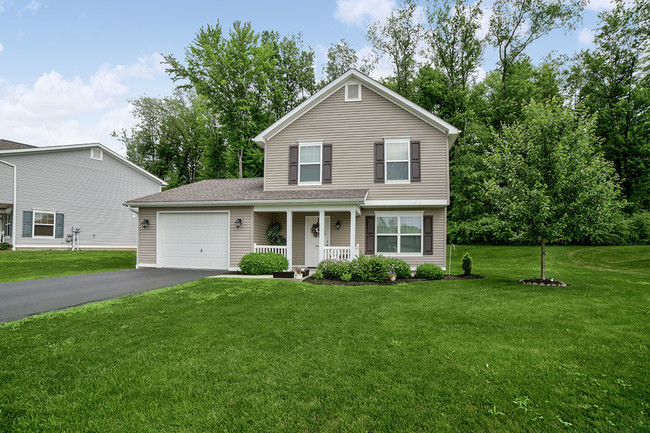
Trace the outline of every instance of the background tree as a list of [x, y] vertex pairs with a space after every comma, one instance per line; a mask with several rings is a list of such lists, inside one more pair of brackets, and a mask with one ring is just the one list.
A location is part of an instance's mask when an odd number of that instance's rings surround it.
[[320, 86], [324, 86], [352, 68], [354, 68], [367, 75], [372, 72], [372, 66], [367, 59], [359, 59], [355, 50], [342, 38], [340, 42], [331, 44], [327, 52], [327, 61], [323, 69], [324, 78]]
[[507, 126], [497, 134], [489, 150], [487, 162], [492, 176], [486, 183], [490, 198], [494, 201], [501, 218], [509, 222], [514, 239], [541, 244], [541, 278], [546, 279], [545, 256], [545, 246], [547, 242], [561, 241], [584, 242], [600, 241], [610, 233], [624, 203], [620, 193], [614, 168], [597, 150], [598, 139], [595, 133], [595, 122], [593, 118], [577, 115], [572, 110], [557, 103], [531, 103], [525, 110], [524, 121]]

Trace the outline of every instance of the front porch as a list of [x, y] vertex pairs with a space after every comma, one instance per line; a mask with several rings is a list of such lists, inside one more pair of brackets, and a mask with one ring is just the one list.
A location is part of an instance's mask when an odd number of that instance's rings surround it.
[[[357, 234], [357, 219], [360, 215], [359, 209], [355, 206], [347, 209], [316, 210], [305, 209], [269, 211], [255, 210], [253, 226], [253, 252], [273, 252], [281, 254], [289, 260], [289, 268], [302, 267], [316, 267], [322, 260], [351, 260], [359, 255], [359, 245], [356, 238]], [[286, 241], [285, 245], [271, 244], [267, 238], [267, 232], [272, 224], [280, 224], [278, 234], [281, 239]], [[323, 231], [321, 222], [325, 222]]]

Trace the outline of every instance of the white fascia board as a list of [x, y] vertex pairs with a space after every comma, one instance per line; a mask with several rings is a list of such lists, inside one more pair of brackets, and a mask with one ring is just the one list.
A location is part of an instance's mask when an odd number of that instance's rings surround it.
[[130, 207], [206, 207], [231, 206], [262, 206], [266, 205], [275, 206], [301, 206], [310, 207], [330, 205], [345, 205], [349, 207], [352, 205], [359, 205], [363, 203], [364, 199], [355, 198], [353, 199], [306, 199], [284, 200], [253, 200], [231, 201], [209, 201], [175, 202], [135, 202], [123, 203], [123, 206]]
[[448, 206], [448, 203], [446, 199], [434, 199], [432, 200], [368, 200], [361, 206], [366, 207], [419, 207], [438, 206], [436, 207], [444, 206]]
[[167, 183], [142, 168], [131, 162], [116, 152], [100, 143], [83, 143], [79, 144], [61, 145], [37, 147], [25, 149], [20, 149], [0, 150], [0, 155], [25, 154], [50, 152], [83, 149], [89, 149], [98, 147], [121, 162], [166, 187]]
[[359, 205], [323, 204], [312, 203], [314, 204], [294, 205], [255, 205], [253, 211], [256, 212], [284, 212], [288, 211], [297, 212], [316, 212], [320, 210], [328, 212], [346, 212], [355, 211], [357, 215], [361, 215], [361, 211]]
[[292, 123], [298, 118], [305, 114], [324, 99], [335, 91], [346, 81], [351, 77], [358, 79], [360, 83], [366, 86], [402, 108], [408, 111], [447, 135], [457, 135], [461, 132], [455, 127], [442, 119], [369, 77], [354, 69], [351, 69], [333, 81], [281, 118], [255, 137], [254, 141], [263, 147], [267, 141]]

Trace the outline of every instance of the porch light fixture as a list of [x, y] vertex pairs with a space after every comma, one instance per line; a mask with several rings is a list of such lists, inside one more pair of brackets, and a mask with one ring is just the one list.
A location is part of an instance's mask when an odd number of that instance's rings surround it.
[[239, 228], [242, 224], [242, 220], [241, 218], [237, 218], [234, 223], [235, 225], [235, 227]]
[[149, 220], [147, 219], [143, 219], [140, 224], [143, 229], [147, 227], [149, 224]]
[[338, 221], [335, 223], [335, 227], [338, 231], [339, 230], [341, 225], [340, 221]]

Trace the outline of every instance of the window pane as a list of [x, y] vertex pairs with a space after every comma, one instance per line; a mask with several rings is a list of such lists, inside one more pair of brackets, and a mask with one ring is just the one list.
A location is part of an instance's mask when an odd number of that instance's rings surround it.
[[408, 160], [408, 143], [404, 142], [392, 143], [388, 142], [386, 145], [386, 161], [397, 160]]
[[321, 149], [320, 145], [314, 145], [312, 146], [300, 146], [300, 163], [320, 163]]
[[35, 225], [34, 228], [34, 235], [37, 236], [53, 236], [54, 231], [54, 227], [50, 225]]
[[422, 219], [418, 216], [413, 216], [409, 217], [401, 217], [401, 234], [421, 234], [421, 223]]
[[54, 224], [54, 215], [49, 213], [47, 213], [35, 212], [34, 217], [34, 223], [37, 224]]
[[397, 217], [377, 217], [377, 234], [397, 234]]
[[320, 164], [309, 164], [307, 165], [300, 165], [300, 182], [320, 182]]
[[397, 253], [397, 236], [377, 236], [377, 253]]
[[421, 253], [421, 236], [401, 236], [400, 241], [400, 249], [401, 253]]
[[387, 171], [386, 176], [387, 180], [408, 180], [408, 162], [387, 162]]

